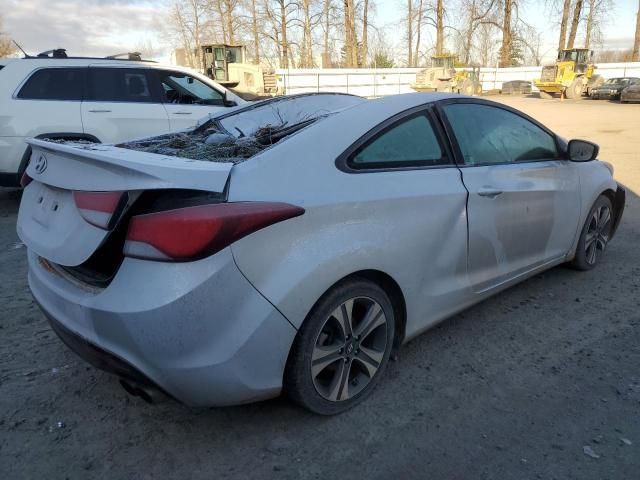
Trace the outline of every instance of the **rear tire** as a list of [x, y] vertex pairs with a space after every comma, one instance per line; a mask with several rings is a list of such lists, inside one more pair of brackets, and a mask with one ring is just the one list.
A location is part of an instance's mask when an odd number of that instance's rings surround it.
[[553, 97], [553, 95], [547, 92], [541, 91], [539, 91], [539, 97], [543, 99], [552, 99]]
[[339, 283], [327, 292], [315, 305], [300, 328], [289, 356], [284, 377], [284, 389], [291, 399], [314, 413], [322, 415], [335, 415], [350, 409], [368, 397], [382, 376], [387, 365], [394, 341], [395, 325], [394, 309], [388, 296], [378, 285], [365, 279], [356, 277]]
[[598, 263], [605, 250], [607, 244], [610, 237], [614, 219], [614, 212], [610, 199], [604, 195], [600, 195], [596, 201], [588, 214], [579, 239], [574, 258], [570, 264], [573, 268], [584, 271], [593, 269]]

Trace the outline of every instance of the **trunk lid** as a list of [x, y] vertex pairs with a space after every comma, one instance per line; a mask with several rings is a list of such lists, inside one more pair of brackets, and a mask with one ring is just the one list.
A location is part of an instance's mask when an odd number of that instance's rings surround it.
[[109, 146], [92, 144], [80, 145], [59, 144], [40, 140], [29, 140], [32, 150], [31, 160], [26, 172], [33, 180], [24, 190], [18, 216], [17, 231], [20, 238], [25, 245], [39, 255], [62, 266], [75, 267], [88, 260], [116, 227], [107, 230], [96, 227], [83, 218], [72, 194], [76, 191], [101, 192], [127, 192], [130, 201], [143, 191], [164, 189], [191, 190], [218, 193], [223, 193], [233, 164], [229, 163], [208, 162], [146, 153]]

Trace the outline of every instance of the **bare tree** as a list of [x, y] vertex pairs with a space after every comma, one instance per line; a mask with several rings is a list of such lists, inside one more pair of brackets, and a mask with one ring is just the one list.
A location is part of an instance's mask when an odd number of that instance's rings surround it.
[[413, 19], [414, 15], [413, 8], [413, 0], [407, 0], [407, 42], [408, 54], [407, 61], [409, 67], [413, 66]]
[[512, 17], [514, 2], [514, 0], [504, 0], [504, 4], [502, 28], [502, 39], [499, 64], [500, 67], [507, 67], [511, 65], [511, 54], [513, 42], [513, 34]]
[[255, 64], [260, 64], [260, 39], [258, 27], [258, 17], [256, 5], [256, 0], [250, 0], [250, 10], [251, 29], [254, 45], [254, 54], [253, 58]]
[[589, 49], [594, 41], [598, 41], [601, 37], [600, 24], [602, 19], [605, 18], [606, 13], [611, 10], [611, 0], [587, 0], [589, 10], [586, 21], [585, 34], [585, 48]]
[[363, 9], [363, 15], [362, 36], [360, 62], [360, 66], [367, 66], [368, 52], [369, 47], [368, 42], [369, 16], [369, 0], [364, 0]]
[[300, 5], [302, 12], [302, 18], [301, 20], [303, 33], [302, 44], [300, 51], [300, 67], [305, 68], [312, 68], [314, 65], [312, 43], [312, 22], [313, 24], [311, 9], [311, 0], [300, 0]]
[[495, 7], [497, 4], [496, 0], [465, 0], [463, 7], [467, 11], [466, 26], [463, 32], [462, 58], [464, 63], [468, 65], [471, 61], [471, 55], [473, 44], [473, 39], [477, 29], [481, 25], [493, 26], [501, 28], [495, 19]]
[[322, 64], [323, 68], [328, 68], [331, 64], [331, 58], [329, 42], [331, 25], [331, 15], [333, 8], [332, 0], [323, 0], [323, 11], [322, 15], [323, 31], [323, 45]]
[[566, 44], [566, 34], [571, 5], [571, 0], [564, 0], [563, 5], [561, 21], [560, 28], [560, 33], [558, 46], [558, 50], [564, 49]]
[[576, 36], [581, 16], [583, 0], [576, 0], [569, 36], [567, 43], [567, 49], [571, 49], [575, 47], [574, 46]]
[[358, 63], [358, 55], [356, 25], [355, 17], [356, 18], [355, 4], [354, 0], [343, 0], [344, 14], [344, 38], [345, 66], [350, 67], [357, 67]]
[[16, 49], [14, 44], [13, 44], [12, 40], [5, 36], [4, 32], [1, 30], [2, 26], [2, 17], [0, 13], [0, 58], [8, 57], [16, 53]]
[[444, 52], [444, 16], [445, 12], [443, 0], [436, 0], [436, 9], [435, 13], [436, 21], [436, 42], [435, 51], [436, 55], [442, 55]]
[[176, 43], [180, 45], [184, 51], [185, 60], [188, 66], [193, 67], [199, 67], [202, 65], [201, 52], [202, 30], [205, 7], [203, 0], [177, 0], [173, 5], [170, 14], [170, 33], [174, 38]]
[[639, 0], [638, 5], [638, 9], [636, 21], [636, 27], [634, 44], [632, 52], [632, 61], [640, 61], [640, 0]]

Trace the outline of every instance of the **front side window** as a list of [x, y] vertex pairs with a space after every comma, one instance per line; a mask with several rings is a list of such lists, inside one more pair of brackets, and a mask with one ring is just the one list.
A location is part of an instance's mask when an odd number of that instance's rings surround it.
[[558, 155], [554, 137], [530, 121], [518, 115], [504, 109], [492, 106], [466, 103], [446, 104], [443, 109], [455, 135], [466, 165], [485, 165], [556, 159]]
[[82, 100], [84, 95], [85, 89], [86, 68], [45, 68], [36, 71], [27, 81], [18, 94], [18, 98], [25, 99], [50, 100]]
[[215, 89], [195, 77], [179, 72], [162, 72], [162, 76], [161, 81], [164, 94], [164, 103], [185, 104], [218, 105], [223, 105], [223, 95]]
[[430, 121], [426, 116], [421, 114], [395, 125], [388, 129], [384, 130], [373, 139], [357, 150], [350, 160], [351, 166], [355, 168], [392, 167], [419, 165], [437, 165], [445, 163], [443, 153]]
[[157, 101], [150, 87], [150, 83], [146, 72], [140, 69], [118, 68], [90, 68], [88, 97], [89, 101], [118, 102], [147, 103]]

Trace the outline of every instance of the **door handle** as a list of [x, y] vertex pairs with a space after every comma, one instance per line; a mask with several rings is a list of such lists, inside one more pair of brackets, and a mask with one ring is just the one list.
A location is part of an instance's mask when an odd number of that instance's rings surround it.
[[179, 115], [190, 115], [193, 113], [191, 112], [174, 112], [174, 114]]
[[499, 195], [503, 193], [503, 191], [494, 188], [488, 187], [484, 187], [480, 189], [479, 188], [478, 195], [480, 196], [492, 198], [494, 198]]
[[88, 112], [93, 113], [109, 113], [112, 111], [110, 110], [101, 110], [98, 109], [94, 110], [88, 110]]

